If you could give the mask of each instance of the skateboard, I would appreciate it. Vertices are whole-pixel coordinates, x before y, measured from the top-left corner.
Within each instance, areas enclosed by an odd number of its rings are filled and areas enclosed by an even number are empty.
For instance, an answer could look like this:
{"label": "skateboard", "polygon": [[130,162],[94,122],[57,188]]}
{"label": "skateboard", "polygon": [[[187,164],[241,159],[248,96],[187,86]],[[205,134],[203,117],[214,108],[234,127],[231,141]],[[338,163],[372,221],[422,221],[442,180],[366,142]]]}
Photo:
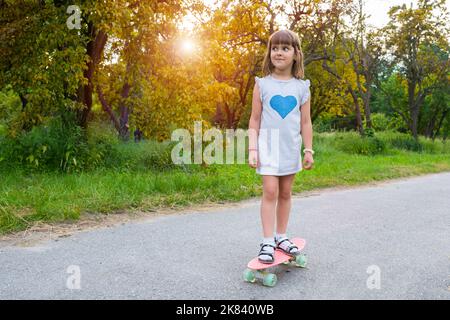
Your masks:
{"label": "skateboard", "polygon": [[276,266],[280,264],[289,265],[294,265],[302,268],[306,267],[307,262],[306,255],[300,251],[304,249],[306,242],[304,239],[298,238],[294,238],[289,241],[294,243],[299,249],[299,253],[295,256],[291,256],[285,253],[280,249],[275,249],[274,259],[274,263],[267,264],[260,262],[257,257],[253,259],[248,263],[247,268],[244,272],[243,277],[245,282],[255,283],[257,278],[262,279],[263,285],[270,287],[275,286],[277,282],[277,278],[276,274],[268,272],[267,269]]}

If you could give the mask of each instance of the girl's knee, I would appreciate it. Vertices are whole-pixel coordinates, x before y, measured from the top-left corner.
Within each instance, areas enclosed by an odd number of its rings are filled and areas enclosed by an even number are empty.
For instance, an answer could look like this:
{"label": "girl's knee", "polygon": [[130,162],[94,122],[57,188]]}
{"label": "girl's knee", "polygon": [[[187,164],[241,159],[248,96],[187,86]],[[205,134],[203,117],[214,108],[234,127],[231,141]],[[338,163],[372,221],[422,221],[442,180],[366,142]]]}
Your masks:
{"label": "girl's knee", "polygon": [[291,198],[291,191],[282,191],[280,190],[278,197],[281,200],[290,200]]}
{"label": "girl's knee", "polygon": [[268,188],[263,190],[263,196],[266,200],[273,201],[277,199],[278,191],[276,188]]}

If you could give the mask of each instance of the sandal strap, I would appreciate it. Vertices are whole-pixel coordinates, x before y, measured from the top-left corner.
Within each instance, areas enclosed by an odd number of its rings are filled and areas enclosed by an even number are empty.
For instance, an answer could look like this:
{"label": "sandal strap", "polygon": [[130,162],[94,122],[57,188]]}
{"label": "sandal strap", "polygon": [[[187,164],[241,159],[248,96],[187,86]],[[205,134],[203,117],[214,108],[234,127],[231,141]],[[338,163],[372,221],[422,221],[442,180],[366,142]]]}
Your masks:
{"label": "sandal strap", "polygon": [[285,238],[283,239],[279,242],[278,243],[277,245],[279,248],[282,243],[287,241],[289,244],[286,251],[291,252],[292,249],[297,248],[298,251],[298,247],[287,238]]}
{"label": "sandal strap", "polygon": [[266,251],[264,249],[266,246],[271,247],[275,249],[277,248],[274,245],[270,244],[261,244],[261,248],[259,253],[259,257],[261,255],[267,255],[271,257],[272,259],[274,254],[274,253]]}
{"label": "sandal strap", "polygon": [[259,250],[263,251],[264,249],[264,247],[269,246],[267,247],[271,247],[275,249],[276,249],[276,246],[272,244],[266,244],[268,243],[264,244],[261,244],[261,249]]}

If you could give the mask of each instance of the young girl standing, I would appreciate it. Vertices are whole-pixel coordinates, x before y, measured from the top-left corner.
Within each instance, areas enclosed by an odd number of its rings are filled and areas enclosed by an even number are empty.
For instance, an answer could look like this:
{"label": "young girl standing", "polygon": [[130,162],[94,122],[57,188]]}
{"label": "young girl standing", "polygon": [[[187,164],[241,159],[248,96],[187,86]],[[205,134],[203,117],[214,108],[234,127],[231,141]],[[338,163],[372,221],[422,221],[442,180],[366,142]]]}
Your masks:
{"label": "young girl standing", "polygon": [[[312,146],[312,125],[310,115],[310,80],[301,80],[304,76],[303,56],[298,35],[290,30],[280,30],[270,36],[263,64],[264,78],[255,78],[256,82],[253,93],[252,110],[249,125],[249,164],[258,174],[262,175],[263,185],[263,193],[260,212],[263,230],[263,237],[258,257],[262,263],[272,263],[274,259],[274,250],[278,248],[291,255],[296,255],[299,251],[286,235],[291,205],[291,190],[296,173],[302,170],[301,146],[303,141],[305,147],[304,151],[303,168],[307,170],[311,169],[314,162]],[[274,235],[275,223],[276,219],[276,234]]]}

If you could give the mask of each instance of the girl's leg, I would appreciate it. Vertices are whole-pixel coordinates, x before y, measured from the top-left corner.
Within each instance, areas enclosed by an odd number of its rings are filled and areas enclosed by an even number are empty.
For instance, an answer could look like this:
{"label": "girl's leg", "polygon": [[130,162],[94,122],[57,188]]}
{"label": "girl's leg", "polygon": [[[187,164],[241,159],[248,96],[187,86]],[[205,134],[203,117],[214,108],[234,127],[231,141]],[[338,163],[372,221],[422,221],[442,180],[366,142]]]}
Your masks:
{"label": "girl's leg", "polygon": [[277,226],[276,228],[277,234],[286,234],[289,218],[291,207],[291,194],[293,182],[294,182],[295,174],[291,174],[293,175],[281,176],[279,178],[279,190],[277,208],[276,210],[277,214]]}
{"label": "girl's leg", "polygon": [[274,237],[274,230],[275,218],[277,195],[278,197],[279,180],[278,182],[279,177],[274,176],[262,175],[263,183],[263,193],[261,207],[261,217],[263,232],[265,238]]}

